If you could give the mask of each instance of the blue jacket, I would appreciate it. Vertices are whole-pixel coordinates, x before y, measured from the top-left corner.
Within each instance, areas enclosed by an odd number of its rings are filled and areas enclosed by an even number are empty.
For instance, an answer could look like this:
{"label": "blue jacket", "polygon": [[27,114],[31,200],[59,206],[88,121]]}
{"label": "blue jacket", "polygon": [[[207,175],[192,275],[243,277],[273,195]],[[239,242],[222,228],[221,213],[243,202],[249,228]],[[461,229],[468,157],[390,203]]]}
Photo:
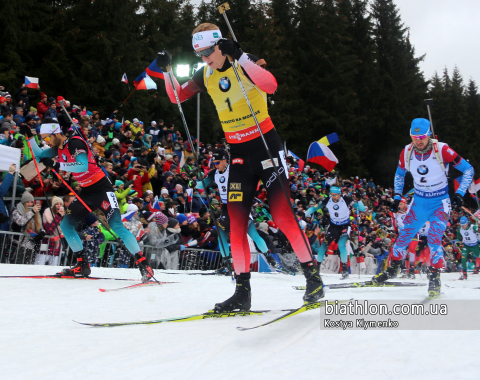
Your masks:
{"label": "blue jacket", "polygon": [[[7,173],[4,177],[3,181],[0,186],[0,213],[7,215],[7,209],[3,199],[10,187],[13,181],[14,177],[15,176],[9,173]],[[8,231],[8,225],[9,225],[8,221],[0,225],[0,230],[4,231]]]}

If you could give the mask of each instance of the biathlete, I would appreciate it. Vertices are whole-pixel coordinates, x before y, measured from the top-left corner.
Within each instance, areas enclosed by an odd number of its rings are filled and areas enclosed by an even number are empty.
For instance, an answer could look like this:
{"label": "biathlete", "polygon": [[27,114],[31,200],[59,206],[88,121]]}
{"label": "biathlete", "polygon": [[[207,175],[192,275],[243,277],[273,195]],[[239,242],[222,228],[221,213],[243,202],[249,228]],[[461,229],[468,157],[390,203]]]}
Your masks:
{"label": "biathlete", "polygon": [[[306,303],[315,302],[324,296],[324,289],[317,265],[312,258],[306,237],[295,227],[297,223],[291,210],[291,205],[283,193],[281,182],[289,192],[288,179],[288,172],[281,140],[276,131],[267,110],[267,93],[272,94],[278,87],[274,76],[256,63],[258,59],[253,55],[244,53],[236,42],[223,38],[219,29],[215,24],[205,23],[195,28],[192,34],[193,49],[206,65],[196,72],[192,78],[181,86],[173,77],[175,85],[181,103],[202,91],[207,91],[215,104],[227,141],[230,145],[231,163],[229,170],[228,211],[231,224],[231,252],[236,275],[236,289],[234,295],[225,301],[215,305],[214,312],[224,312],[236,310],[249,310],[251,306],[250,265],[250,249],[246,236],[248,228],[249,215],[259,179],[265,184],[272,216],[276,224],[288,238],[302,266],[307,282],[306,291],[303,298]],[[279,166],[280,178],[276,174],[231,64],[229,57],[237,61],[236,65],[238,73],[275,162]],[[164,51],[157,56],[157,66],[164,70],[171,66],[171,55]],[[170,80],[165,80],[166,89],[171,101],[175,104],[176,100]]]}
{"label": "biathlete", "polygon": [[[126,247],[134,257],[141,273],[143,282],[148,282],[153,276],[153,271],[148,264],[140,249],[136,239],[125,227],[122,222],[118,203],[111,183],[96,162],[94,156],[86,142],[79,136],[69,137],[55,119],[44,119],[40,131],[41,137],[50,148],[45,150],[40,149],[30,132],[29,138],[33,153],[45,166],[53,168],[57,171],[62,170],[70,172],[82,189],[81,198],[91,210],[99,209],[103,212],[110,227],[124,243]],[[85,277],[90,276],[91,270],[88,261],[84,254],[82,241],[75,229],[76,224],[84,219],[89,213],[85,206],[75,197],[66,210],[66,214],[61,223],[61,228],[66,239],[76,258],[76,265],[59,273],[66,276]],[[56,162],[53,157],[58,157]]]}
{"label": "biathlete", "polygon": [[330,188],[330,197],[325,198],[320,204],[318,208],[323,209],[325,206],[329,212],[330,219],[330,223],[326,230],[325,237],[318,252],[317,259],[320,264],[323,260],[326,252],[332,242],[337,242],[340,253],[340,257],[342,264],[342,275],[341,279],[345,279],[349,277],[348,268],[348,258],[347,243],[351,229],[350,218],[350,212],[355,202],[351,197],[341,195],[341,189],[335,185]]}
{"label": "biathlete", "polygon": [[[228,154],[222,149],[218,149],[213,152],[212,161],[216,168],[209,172],[204,181],[207,189],[215,183],[217,185],[222,203],[222,212],[218,220],[219,229],[218,233],[220,234],[222,239],[219,243],[220,251],[225,262],[231,261],[228,239],[230,232],[230,218],[228,212],[228,199],[229,177],[229,170],[230,166],[228,162]],[[253,240],[262,253],[267,254],[268,252],[268,248],[265,242],[258,233],[252,218],[250,218],[247,232],[249,237]]]}
{"label": "biathlete", "polygon": [[446,144],[430,138],[431,134],[430,122],[422,118],[412,120],[410,131],[412,142],[405,147],[401,154],[395,177],[395,193],[392,211],[397,212],[401,200],[406,172],[410,171],[414,180],[415,196],[404,220],[404,227],[400,232],[393,249],[393,255],[390,265],[386,270],[372,278],[372,282],[380,285],[389,279],[396,277],[401,261],[405,257],[407,247],[415,235],[426,222],[430,222],[430,229],[428,235],[428,243],[430,250],[431,266],[429,276],[428,297],[433,298],[439,297],[441,288],[440,275],[440,270],[445,265],[443,256],[442,237],[447,226],[451,208],[448,192],[448,185],[447,172],[450,164],[463,173],[462,180],[453,198],[453,203],[458,207],[463,206],[463,197],[474,175],[473,167]]}
{"label": "biathlete", "polygon": [[[463,247],[461,252],[462,274],[459,280],[467,280],[467,260],[470,253],[474,255],[477,260],[480,256],[480,251],[478,242],[477,238],[478,226],[470,224],[467,217],[463,216],[460,219],[460,225],[457,231],[457,239],[462,241]],[[477,264],[475,269],[474,274],[478,274],[480,269]]]}

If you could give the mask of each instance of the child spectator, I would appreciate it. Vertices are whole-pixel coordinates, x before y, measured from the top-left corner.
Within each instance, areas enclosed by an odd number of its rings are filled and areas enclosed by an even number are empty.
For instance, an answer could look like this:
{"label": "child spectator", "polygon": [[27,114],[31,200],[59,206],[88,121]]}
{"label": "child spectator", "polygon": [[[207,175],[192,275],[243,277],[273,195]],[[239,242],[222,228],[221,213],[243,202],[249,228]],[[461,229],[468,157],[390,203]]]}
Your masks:
{"label": "child spectator", "polygon": [[[53,236],[48,241],[48,249],[46,254],[37,254],[35,261],[35,265],[44,265],[48,264],[57,266],[62,242],[63,234],[60,227],[61,220],[65,214],[63,200],[58,197],[53,197],[51,200],[51,208],[46,208],[43,214],[42,222],[46,233]],[[47,239],[43,242],[47,243]]]}

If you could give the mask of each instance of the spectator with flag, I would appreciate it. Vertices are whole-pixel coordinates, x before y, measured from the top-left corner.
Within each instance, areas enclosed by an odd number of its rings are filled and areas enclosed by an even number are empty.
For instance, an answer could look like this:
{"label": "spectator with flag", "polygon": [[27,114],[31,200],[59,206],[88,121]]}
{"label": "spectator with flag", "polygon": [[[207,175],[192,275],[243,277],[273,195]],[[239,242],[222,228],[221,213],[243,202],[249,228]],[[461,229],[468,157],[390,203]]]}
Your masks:
{"label": "spectator with flag", "polygon": [[17,106],[19,106],[23,108],[26,114],[29,110],[30,112],[31,101],[35,100],[36,99],[40,96],[39,86],[36,87],[36,91],[34,95],[28,95],[28,88],[25,83],[23,83],[21,88],[18,89],[15,94],[15,99],[17,103]]}

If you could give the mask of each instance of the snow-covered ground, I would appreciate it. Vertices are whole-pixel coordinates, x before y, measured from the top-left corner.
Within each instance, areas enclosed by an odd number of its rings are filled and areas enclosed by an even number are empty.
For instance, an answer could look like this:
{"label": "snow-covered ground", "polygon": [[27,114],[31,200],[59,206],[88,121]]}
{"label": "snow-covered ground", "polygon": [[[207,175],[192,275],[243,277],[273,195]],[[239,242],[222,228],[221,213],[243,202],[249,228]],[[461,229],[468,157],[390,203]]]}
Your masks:
{"label": "snow-covered ground", "polygon": [[[76,324],[72,320],[87,322],[123,322],[185,316],[204,312],[233,294],[234,285],[228,277],[176,274],[170,275],[157,271],[156,276],[159,281],[175,281],[179,283],[114,292],[102,293],[98,289],[132,285],[132,281],[0,278],[0,379],[11,379],[228,379],[479,379],[478,354],[479,331],[326,331],[319,329],[319,310],[313,310],[274,324],[251,331],[237,331],[236,326],[252,326],[265,322],[279,314],[186,322],[104,328],[93,328]],[[301,306],[303,292],[292,289],[292,285],[305,285],[303,276],[254,273],[252,280],[252,309],[283,309]],[[329,290],[329,299],[422,299],[427,293],[426,287]],[[480,299],[480,290],[467,289],[480,285],[480,275],[472,275],[467,282],[452,281],[459,274],[442,274],[443,283],[457,288],[442,287],[446,299]],[[56,267],[1,264],[0,275],[34,275],[55,273]],[[139,272],[135,269],[117,269],[93,268],[91,276],[139,279]],[[339,283],[339,275],[324,275],[325,283]],[[358,276],[352,276],[351,281],[358,281]]]}

